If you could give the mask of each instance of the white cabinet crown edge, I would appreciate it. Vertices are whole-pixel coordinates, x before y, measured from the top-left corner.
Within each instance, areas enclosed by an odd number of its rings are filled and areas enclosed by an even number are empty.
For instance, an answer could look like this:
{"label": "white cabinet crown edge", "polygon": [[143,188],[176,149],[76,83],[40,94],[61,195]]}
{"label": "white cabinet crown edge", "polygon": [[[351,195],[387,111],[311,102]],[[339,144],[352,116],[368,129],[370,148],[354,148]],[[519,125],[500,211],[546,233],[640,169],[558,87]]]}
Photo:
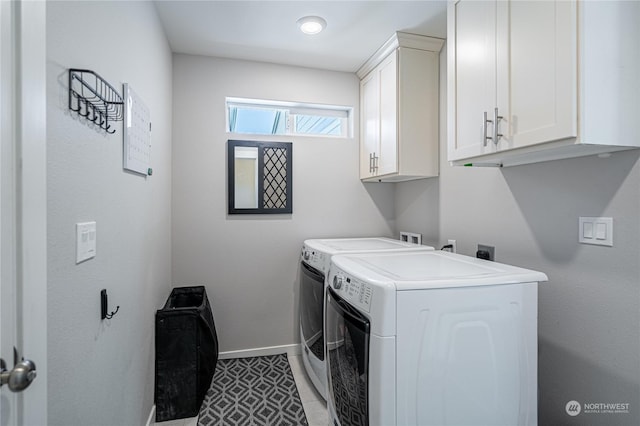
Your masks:
{"label": "white cabinet crown edge", "polygon": [[404,47],[435,52],[440,52],[444,44],[445,40],[443,39],[425,36],[402,32],[396,32],[360,67],[356,73],[361,80],[368,74],[385,58],[396,49],[400,47]]}

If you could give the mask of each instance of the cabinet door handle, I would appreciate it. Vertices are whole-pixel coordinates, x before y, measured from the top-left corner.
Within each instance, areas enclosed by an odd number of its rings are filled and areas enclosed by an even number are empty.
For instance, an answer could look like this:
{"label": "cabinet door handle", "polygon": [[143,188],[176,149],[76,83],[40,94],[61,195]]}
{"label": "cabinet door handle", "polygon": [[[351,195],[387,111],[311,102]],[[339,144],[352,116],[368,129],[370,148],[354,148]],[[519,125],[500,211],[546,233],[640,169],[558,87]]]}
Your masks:
{"label": "cabinet door handle", "polygon": [[375,152],[374,154],[374,172],[377,172],[378,168],[378,164],[379,156],[375,155]]}
{"label": "cabinet door handle", "polygon": [[488,114],[485,110],[485,112],[483,112],[483,126],[482,124],[483,132],[483,146],[487,147],[487,140],[491,140],[494,139],[490,136],[487,136],[487,123],[493,123],[493,121],[492,120],[488,120]]}
{"label": "cabinet door handle", "polygon": [[[494,110],[493,131],[493,137],[491,138],[496,145],[498,144],[499,140],[499,138],[503,136],[503,134],[498,133],[498,127],[499,121],[504,118],[498,114],[498,110],[497,106]],[[486,140],[485,142],[485,147],[486,145]]]}
{"label": "cabinet door handle", "polygon": [[373,153],[370,153],[369,156],[369,173],[373,173]]}

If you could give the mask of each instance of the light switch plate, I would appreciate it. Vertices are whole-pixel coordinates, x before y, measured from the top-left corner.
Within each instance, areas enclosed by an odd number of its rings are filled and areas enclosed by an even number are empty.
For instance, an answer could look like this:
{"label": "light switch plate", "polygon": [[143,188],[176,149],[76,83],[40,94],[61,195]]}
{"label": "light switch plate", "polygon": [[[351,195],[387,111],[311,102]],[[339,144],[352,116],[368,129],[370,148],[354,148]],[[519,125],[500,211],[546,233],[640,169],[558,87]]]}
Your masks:
{"label": "light switch plate", "polygon": [[613,246],[613,218],[609,217],[579,217],[579,230],[578,228],[579,243],[585,244],[609,246]]}
{"label": "light switch plate", "polygon": [[97,237],[96,228],[96,222],[76,223],[76,264],[95,257],[96,253],[96,241]]}

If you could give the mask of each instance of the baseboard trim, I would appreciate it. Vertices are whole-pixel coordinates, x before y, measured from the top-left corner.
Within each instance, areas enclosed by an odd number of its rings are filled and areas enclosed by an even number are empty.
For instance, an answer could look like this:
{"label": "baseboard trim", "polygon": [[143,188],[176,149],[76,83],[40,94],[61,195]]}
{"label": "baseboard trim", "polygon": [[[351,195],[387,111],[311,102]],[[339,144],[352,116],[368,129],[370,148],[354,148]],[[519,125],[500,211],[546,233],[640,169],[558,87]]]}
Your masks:
{"label": "baseboard trim", "polygon": [[146,426],[153,426],[155,423],[155,417],[156,407],[155,403],[152,407],[146,423]]}
{"label": "baseboard trim", "polygon": [[233,351],[221,352],[219,354],[219,359],[225,359],[240,358],[273,355],[285,353],[289,355],[301,355],[301,344],[293,344],[291,345],[286,345],[257,348]]}

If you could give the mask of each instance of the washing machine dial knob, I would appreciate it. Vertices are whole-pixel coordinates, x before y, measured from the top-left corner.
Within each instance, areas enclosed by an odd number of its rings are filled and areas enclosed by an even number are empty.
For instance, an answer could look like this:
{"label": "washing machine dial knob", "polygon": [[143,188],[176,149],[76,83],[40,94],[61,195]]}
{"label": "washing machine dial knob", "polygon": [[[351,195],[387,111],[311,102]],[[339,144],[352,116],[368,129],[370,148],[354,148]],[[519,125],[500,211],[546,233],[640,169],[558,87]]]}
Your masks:
{"label": "washing machine dial knob", "polygon": [[308,261],[310,257],[310,255],[309,251],[305,251],[304,250],[303,255],[304,260]]}
{"label": "washing machine dial knob", "polygon": [[333,288],[337,290],[341,288],[343,284],[343,277],[336,275],[333,279]]}

